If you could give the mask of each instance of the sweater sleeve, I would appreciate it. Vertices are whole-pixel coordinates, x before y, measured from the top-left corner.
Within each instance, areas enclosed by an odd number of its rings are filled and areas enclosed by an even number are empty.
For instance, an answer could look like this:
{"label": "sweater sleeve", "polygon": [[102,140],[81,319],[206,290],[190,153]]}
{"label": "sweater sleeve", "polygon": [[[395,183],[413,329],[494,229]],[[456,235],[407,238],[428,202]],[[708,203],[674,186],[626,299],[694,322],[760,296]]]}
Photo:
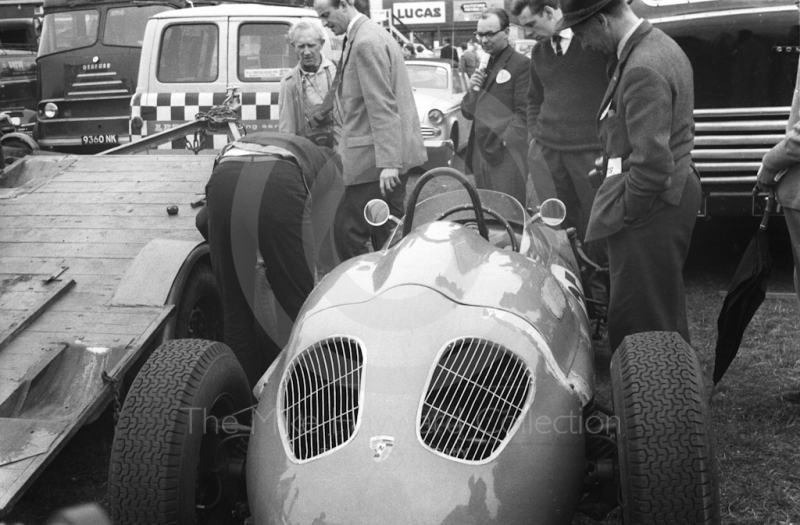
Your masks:
{"label": "sweater sleeve", "polygon": [[531,57],[529,86],[527,94],[527,121],[528,139],[529,143],[534,138],[534,132],[544,99],[544,88],[535,67],[535,54]]}

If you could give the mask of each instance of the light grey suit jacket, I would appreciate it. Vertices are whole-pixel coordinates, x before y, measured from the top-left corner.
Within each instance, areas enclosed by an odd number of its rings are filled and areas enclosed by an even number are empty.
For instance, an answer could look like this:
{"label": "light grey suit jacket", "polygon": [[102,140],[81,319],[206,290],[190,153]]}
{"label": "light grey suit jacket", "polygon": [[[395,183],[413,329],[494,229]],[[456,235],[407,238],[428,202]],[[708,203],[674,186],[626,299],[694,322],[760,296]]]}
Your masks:
{"label": "light grey suit jacket", "polygon": [[343,120],[342,139],[339,150],[342,158],[345,185],[351,185],[379,180],[379,168],[398,168],[401,174],[425,162],[427,157],[412,89],[400,47],[384,29],[365,17],[360,17],[354,24],[344,51],[343,74],[339,92],[339,101]]}

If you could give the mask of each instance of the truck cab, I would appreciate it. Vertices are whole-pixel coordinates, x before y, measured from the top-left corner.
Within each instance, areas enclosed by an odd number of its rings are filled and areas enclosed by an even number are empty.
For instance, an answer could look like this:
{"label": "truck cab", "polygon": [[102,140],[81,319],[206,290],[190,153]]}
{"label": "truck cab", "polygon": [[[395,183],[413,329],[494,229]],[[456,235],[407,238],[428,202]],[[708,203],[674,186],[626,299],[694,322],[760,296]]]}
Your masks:
{"label": "truck cab", "polygon": [[694,73],[695,111],[696,132],[693,159],[700,173],[704,196],[701,214],[711,216],[737,216],[762,215],[764,198],[753,198],[752,191],[763,155],[783,137],[791,106],[800,54],[800,26],[798,22],[798,8],[794,0],[635,0],[631,6],[636,12],[672,37],[681,47],[691,61]]}
{"label": "truck cab", "polygon": [[[213,107],[222,104],[228,93],[235,91],[240,106],[237,113],[246,132],[278,131],[278,98],[281,79],[297,64],[297,57],[288,39],[288,31],[294,22],[305,19],[320,23],[314,10],[307,8],[254,4],[226,4],[159,13],[149,21],[145,33],[136,92],[131,102],[131,137],[134,142],[148,136],[193,120]],[[199,137],[182,137],[162,145],[158,148],[185,152],[188,140],[193,149],[219,149],[229,140],[223,128],[217,133],[209,133]],[[335,39],[328,31],[322,54],[336,61],[332,45],[341,50],[341,38]]]}
{"label": "truck cab", "polygon": [[38,123],[35,135],[41,147],[71,153],[95,153],[130,141],[128,126],[130,115],[130,101],[135,89],[145,25],[149,17],[161,12],[183,6],[183,0],[45,0],[43,25],[38,54]]}

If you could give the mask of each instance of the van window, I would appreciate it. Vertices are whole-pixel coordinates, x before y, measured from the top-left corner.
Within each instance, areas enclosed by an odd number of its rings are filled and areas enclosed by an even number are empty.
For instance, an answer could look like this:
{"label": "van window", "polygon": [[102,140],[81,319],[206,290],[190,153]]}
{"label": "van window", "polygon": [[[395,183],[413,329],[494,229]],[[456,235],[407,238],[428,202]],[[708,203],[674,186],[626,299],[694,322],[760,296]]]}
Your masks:
{"label": "van window", "polygon": [[77,11],[49,13],[44,16],[39,52],[39,56],[72,49],[91,46],[96,42],[98,33],[99,11],[95,10],[75,10]]}
{"label": "van window", "polygon": [[214,82],[218,77],[218,27],[214,24],[175,24],[168,27],[164,32],[158,61],[157,78],[161,83]]}
{"label": "van window", "polygon": [[107,45],[141,47],[148,18],[169,9],[167,6],[154,5],[150,6],[131,6],[107,9],[106,20],[103,36],[103,43]]}
{"label": "van window", "polygon": [[246,82],[278,81],[296,65],[297,57],[288,39],[289,24],[279,23],[249,23],[240,25],[238,39],[238,80]]}
{"label": "van window", "polygon": [[695,89],[695,108],[700,109],[756,107],[777,107],[790,105],[795,82],[798,60],[798,42],[800,34],[797,16],[789,16],[784,12],[750,9],[735,12],[735,17],[728,14],[703,14],[653,20],[655,25],[671,36],[687,54],[693,66]]}

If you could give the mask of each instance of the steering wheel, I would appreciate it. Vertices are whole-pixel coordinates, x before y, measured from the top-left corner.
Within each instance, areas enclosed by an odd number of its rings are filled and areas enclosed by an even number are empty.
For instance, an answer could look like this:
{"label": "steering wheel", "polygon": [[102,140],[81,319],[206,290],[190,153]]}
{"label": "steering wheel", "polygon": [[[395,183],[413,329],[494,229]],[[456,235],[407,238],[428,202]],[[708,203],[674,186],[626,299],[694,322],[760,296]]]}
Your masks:
{"label": "steering wheel", "polygon": [[405,237],[410,234],[412,228],[415,209],[418,198],[422,188],[429,181],[439,176],[449,176],[458,180],[467,191],[470,197],[472,204],[471,209],[475,210],[475,214],[479,233],[484,239],[489,240],[488,231],[485,220],[484,213],[484,209],[481,204],[479,195],[476,190],[465,176],[460,172],[452,168],[444,167],[438,167],[430,170],[421,176],[417,182],[410,196],[406,207],[407,211],[404,220],[402,236]]}
{"label": "steering wheel", "polygon": [[[519,253],[520,247],[517,239],[512,227],[506,219],[498,213],[489,208],[483,207],[482,211],[497,220],[505,229],[508,235],[511,245],[513,251]],[[464,204],[449,209],[438,216],[436,220],[442,220],[455,213],[462,211],[469,211],[474,210],[472,206]]]}

